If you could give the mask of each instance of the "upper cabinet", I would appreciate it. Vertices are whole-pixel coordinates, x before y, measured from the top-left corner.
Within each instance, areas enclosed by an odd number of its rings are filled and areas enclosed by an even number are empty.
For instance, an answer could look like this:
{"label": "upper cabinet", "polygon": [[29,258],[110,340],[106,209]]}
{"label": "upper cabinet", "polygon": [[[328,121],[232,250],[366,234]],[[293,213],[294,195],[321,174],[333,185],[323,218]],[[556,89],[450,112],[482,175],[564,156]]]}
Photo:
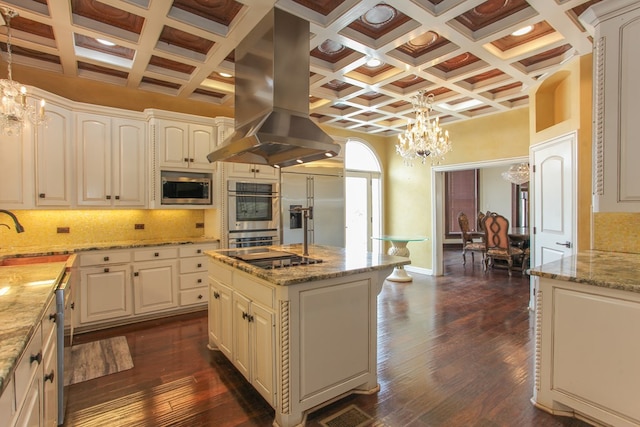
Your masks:
{"label": "upper cabinet", "polygon": [[146,123],[140,120],[85,113],[76,113],[76,138],[78,206],[124,207],[146,207],[147,191],[146,181],[147,173]]}
{"label": "upper cabinet", "polygon": [[640,212],[640,170],[637,166],[637,160],[640,156],[640,123],[637,119],[637,113],[640,109],[640,82],[637,77],[640,73],[640,57],[637,53],[637,46],[640,41],[640,3],[635,0],[619,0],[615,2],[603,2],[596,4],[583,13],[580,18],[594,36],[594,167],[593,172],[594,212]]}
{"label": "upper cabinet", "polygon": [[215,148],[216,138],[216,130],[214,126],[161,119],[155,120],[156,130],[157,146],[159,157],[159,163],[160,167],[168,169],[203,169],[211,171],[213,167],[206,157]]}
{"label": "upper cabinet", "polygon": [[0,206],[5,209],[28,209],[34,207],[33,164],[33,134],[31,125],[29,124],[24,128],[20,134],[9,136],[0,133]]}
{"label": "upper cabinet", "polygon": [[35,145],[36,153],[35,159],[36,163],[35,175],[36,189],[36,204],[40,207],[70,207],[73,203],[73,144],[73,119],[72,114],[68,108],[49,102],[46,109],[47,123],[36,127],[36,141]]}

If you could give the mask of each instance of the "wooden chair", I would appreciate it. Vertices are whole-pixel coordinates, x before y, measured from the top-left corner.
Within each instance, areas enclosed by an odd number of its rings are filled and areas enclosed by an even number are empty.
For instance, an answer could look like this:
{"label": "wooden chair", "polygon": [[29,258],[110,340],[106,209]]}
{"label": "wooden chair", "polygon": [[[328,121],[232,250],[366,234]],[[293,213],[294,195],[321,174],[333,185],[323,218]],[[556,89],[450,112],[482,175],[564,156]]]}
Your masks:
{"label": "wooden chair", "polygon": [[478,232],[480,232],[484,233],[484,219],[486,215],[482,211],[478,212],[477,217],[478,229],[477,227]]}
{"label": "wooden chair", "polygon": [[466,263],[466,252],[470,250],[472,257],[472,264],[475,260],[474,255],[475,252],[480,252],[482,255],[482,261],[484,264],[486,246],[484,242],[474,242],[473,240],[474,234],[470,230],[469,225],[469,221],[467,215],[463,212],[458,213],[458,223],[461,231],[463,244],[462,252],[463,260],[463,265],[467,264]]}
{"label": "wooden chair", "polygon": [[515,257],[519,260],[523,259],[524,254],[523,250],[512,245],[509,236],[509,222],[505,217],[494,212],[486,216],[484,220],[485,235],[486,253],[484,260],[484,269],[487,270],[490,262],[492,266],[495,259],[505,260],[508,265],[508,272],[510,276]]}

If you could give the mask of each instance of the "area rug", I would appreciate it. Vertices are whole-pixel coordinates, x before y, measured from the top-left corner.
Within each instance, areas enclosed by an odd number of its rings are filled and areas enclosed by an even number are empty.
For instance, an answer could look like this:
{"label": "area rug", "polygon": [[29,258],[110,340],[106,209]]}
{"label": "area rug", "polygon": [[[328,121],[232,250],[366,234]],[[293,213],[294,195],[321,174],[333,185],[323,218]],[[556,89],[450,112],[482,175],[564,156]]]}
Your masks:
{"label": "area rug", "polygon": [[93,379],[133,368],[133,363],[127,341],[124,336],[116,337],[72,346],[70,350],[72,357],[65,359],[71,361],[71,366],[70,373],[65,379],[65,385],[77,383]]}
{"label": "area rug", "polygon": [[319,422],[324,427],[363,427],[368,425],[374,420],[355,405],[351,405]]}

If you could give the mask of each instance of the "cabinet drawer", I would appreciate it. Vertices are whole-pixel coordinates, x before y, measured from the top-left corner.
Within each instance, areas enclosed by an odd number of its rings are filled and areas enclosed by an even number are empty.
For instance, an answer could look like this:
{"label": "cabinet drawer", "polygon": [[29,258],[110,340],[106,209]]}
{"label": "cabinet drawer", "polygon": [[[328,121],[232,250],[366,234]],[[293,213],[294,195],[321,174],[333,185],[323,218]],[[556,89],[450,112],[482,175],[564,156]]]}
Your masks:
{"label": "cabinet drawer", "polygon": [[211,278],[215,277],[216,281],[220,282],[228,286],[231,285],[232,281],[233,271],[229,268],[225,266],[220,262],[209,259],[208,262],[208,269],[210,273]]}
{"label": "cabinet drawer", "polygon": [[57,323],[56,304],[55,296],[51,300],[51,301],[44,313],[41,323],[42,327],[42,339],[45,346],[52,340],[56,340],[56,327]]}
{"label": "cabinet drawer", "polygon": [[134,251],[134,261],[148,261],[153,260],[172,259],[177,258],[178,252],[177,248],[173,247],[167,247],[165,248],[154,248]]}
{"label": "cabinet drawer", "polygon": [[42,362],[42,333],[41,328],[39,325],[35,331],[33,336],[21,358],[16,366],[15,375],[14,373],[16,399],[17,405],[20,406],[31,383],[31,377],[39,367]]}
{"label": "cabinet drawer", "polygon": [[205,250],[212,250],[216,248],[218,244],[211,243],[213,244],[183,245],[179,247],[179,256],[182,258],[191,257],[202,256]]}
{"label": "cabinet drawer", "polygon": [[190,258],[180,259],[180,273],[206,272],[208,267],[207,263],[207,259],[204,255],[200,257],[196,257]]}
{"label": "cabinet drawer", "polygon": [[13,382],[10,377],[5,389],[0,397],[0,413],[4,416],[8,415],[10,421],[15,412],[14,386]]}
{"label": "cabinet drawer", "polygon": [[208,300],[208,292],[207,288],[202,288],[200,289],[194,289],[185,291],[181,291],[179,296],[180,302],[180,306],[185,306],[203,303],[206,303]]}
{"label": "cabinet drawer", "polygon": [[207,271],[197,273],[181,274],[179,279],[180,283],[180,290],[192,289],[201,287],[205,287],[207,284]]}
{"label": "cabinet drawer", "polygon": [[238,291],[250,299],[259,303],[266,307],[274,308],[275,304],[275,290],[268,286],[254,280],[248,275],[235,273],[233,280],[233,287]]}
{"label": "cabinet drawer", "polygon": [[131,251],[120,251],[118,252],[106,252],[92,253],[80,254],[80,266],[88,266],[97,265],[114,264],[127,263],[131,261]]}

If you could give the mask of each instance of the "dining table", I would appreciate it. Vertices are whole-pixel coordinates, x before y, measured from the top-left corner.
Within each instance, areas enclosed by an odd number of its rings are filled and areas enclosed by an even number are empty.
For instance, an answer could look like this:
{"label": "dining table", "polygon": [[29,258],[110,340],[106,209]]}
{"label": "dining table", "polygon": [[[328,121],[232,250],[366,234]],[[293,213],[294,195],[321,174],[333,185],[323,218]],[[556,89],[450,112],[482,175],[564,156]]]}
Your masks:
{"label": "dining table", "polygon": [[[376,240],[388,241],[391,245],[387,253],[390,255],[406,257],[410,257],[410,252],[406,245],[410,242],[420,242],[428,240],[428,237],[420,236],[383,235],[375,237],[371,237]],[[385,279],[387,280],[397,282],[409,282],[413,280],[412,276],[409,275],[401,264],[400,266],[395,267],[391,274]]]}

